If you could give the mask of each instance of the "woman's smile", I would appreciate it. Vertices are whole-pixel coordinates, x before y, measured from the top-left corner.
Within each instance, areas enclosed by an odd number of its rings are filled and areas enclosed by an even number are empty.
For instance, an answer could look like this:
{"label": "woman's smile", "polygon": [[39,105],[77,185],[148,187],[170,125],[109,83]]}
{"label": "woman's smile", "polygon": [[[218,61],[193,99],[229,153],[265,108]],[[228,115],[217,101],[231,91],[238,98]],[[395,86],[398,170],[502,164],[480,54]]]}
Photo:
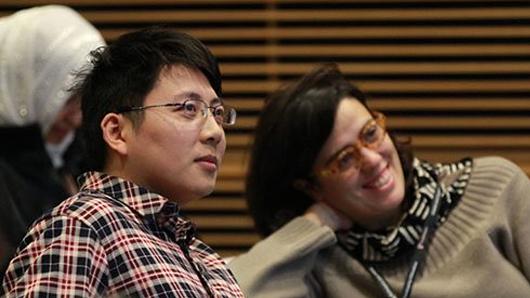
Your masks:
{"label": "woman's smile", "polygon": [[386,190],[390,185],[393,181],[393,178],[387,165],[376,177],[367,183],[363,185],[363,188],[371,189],[381,191]]}

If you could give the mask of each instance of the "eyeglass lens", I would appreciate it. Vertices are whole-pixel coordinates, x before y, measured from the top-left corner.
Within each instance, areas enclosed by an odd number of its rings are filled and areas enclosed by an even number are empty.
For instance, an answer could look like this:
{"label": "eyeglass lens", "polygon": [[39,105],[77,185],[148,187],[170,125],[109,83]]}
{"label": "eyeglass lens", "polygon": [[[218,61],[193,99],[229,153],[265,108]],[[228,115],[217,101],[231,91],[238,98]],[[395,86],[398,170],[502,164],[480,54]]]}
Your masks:
{"label": "eyeglass lens", "polygon": [[233,108],[224,106],[225,105],[208,106],[204,101],[200,100],[189,99],[183,103],[183,108],[184,112],[191,116],[195,116],[200,111],[203,117],[207,117],[209,109],[217,123],[227,125],[231,125],[235,123],[236,112]]}

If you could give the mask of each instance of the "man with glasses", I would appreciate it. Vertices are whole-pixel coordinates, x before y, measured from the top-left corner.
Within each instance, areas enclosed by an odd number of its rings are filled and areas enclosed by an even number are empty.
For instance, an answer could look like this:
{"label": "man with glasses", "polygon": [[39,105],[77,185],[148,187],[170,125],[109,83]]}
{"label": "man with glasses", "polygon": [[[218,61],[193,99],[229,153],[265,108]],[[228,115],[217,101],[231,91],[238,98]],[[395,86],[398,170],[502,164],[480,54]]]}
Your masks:
{"label": "man with glasses", "polygon": [[167,30],[151,28],[123,35],[110,45],[92,53],[92,69],[85,71],[75,89],[82,99],[83,122],[81,132],[85,142],[89,170],[79,178],[80,191],[34,223],[9,267],[2,287],[8,296],[42,295],[87,297],[100,296],[170,297],[243,297],[239,287],[220,257],[209,247],[197,238],[192,224],[179,216],[179,208],[192,200],[200,198],[212,193],[226,146],[224,126],[235,124],[236,112],[224,103],[221,96],[221,81],[217,60],[200,41],[188,35]]}

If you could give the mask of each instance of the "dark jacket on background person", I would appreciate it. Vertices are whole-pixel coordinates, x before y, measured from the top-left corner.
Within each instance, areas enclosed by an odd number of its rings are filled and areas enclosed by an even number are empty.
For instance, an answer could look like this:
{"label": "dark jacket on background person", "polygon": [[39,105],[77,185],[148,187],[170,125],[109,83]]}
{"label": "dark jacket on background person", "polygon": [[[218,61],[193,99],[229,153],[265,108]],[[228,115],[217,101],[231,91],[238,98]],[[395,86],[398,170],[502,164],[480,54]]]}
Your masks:
{"label": "dark jacket on background person", "polygon": [[26,233],[32,222],[68,196],[58,172],[53,166],[44,146],[40,128],[36,125],[19,127],[0,127],[0,137],[2,144],[0,148],[0,239],[1,243],[0,250],[1,270],[0,274],[2,279],[6,268],[18,245]]}

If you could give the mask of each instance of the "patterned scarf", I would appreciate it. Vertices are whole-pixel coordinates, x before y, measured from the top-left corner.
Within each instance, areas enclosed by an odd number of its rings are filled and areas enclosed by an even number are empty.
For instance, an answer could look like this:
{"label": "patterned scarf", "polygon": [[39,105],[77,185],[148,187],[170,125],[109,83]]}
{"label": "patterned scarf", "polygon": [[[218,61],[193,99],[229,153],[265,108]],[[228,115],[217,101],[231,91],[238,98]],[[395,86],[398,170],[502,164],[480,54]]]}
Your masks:
{"label": "patterned scarf", "polygon": [[[396,227],[387,228],[379,231],[368,231],[355,224],[350,230],[337,234],[339,243],[343,248],[355,258],[364,262],[375,263],[395,259],[411,251],[418,242],[431,206],[436,189],[440,187],[442,194],[438,220],[438,226],[444,222],[452,209],[456,206],[463,194],[468,183],[472,167],[472,160],[467,158],[458,162],[449,164],[430,164],[414,158],[413,165],[413,180],[414,194],[411,198],[410,206]],[[440,178],[457,173],[461,173],[448,187],[438,182]]]}

